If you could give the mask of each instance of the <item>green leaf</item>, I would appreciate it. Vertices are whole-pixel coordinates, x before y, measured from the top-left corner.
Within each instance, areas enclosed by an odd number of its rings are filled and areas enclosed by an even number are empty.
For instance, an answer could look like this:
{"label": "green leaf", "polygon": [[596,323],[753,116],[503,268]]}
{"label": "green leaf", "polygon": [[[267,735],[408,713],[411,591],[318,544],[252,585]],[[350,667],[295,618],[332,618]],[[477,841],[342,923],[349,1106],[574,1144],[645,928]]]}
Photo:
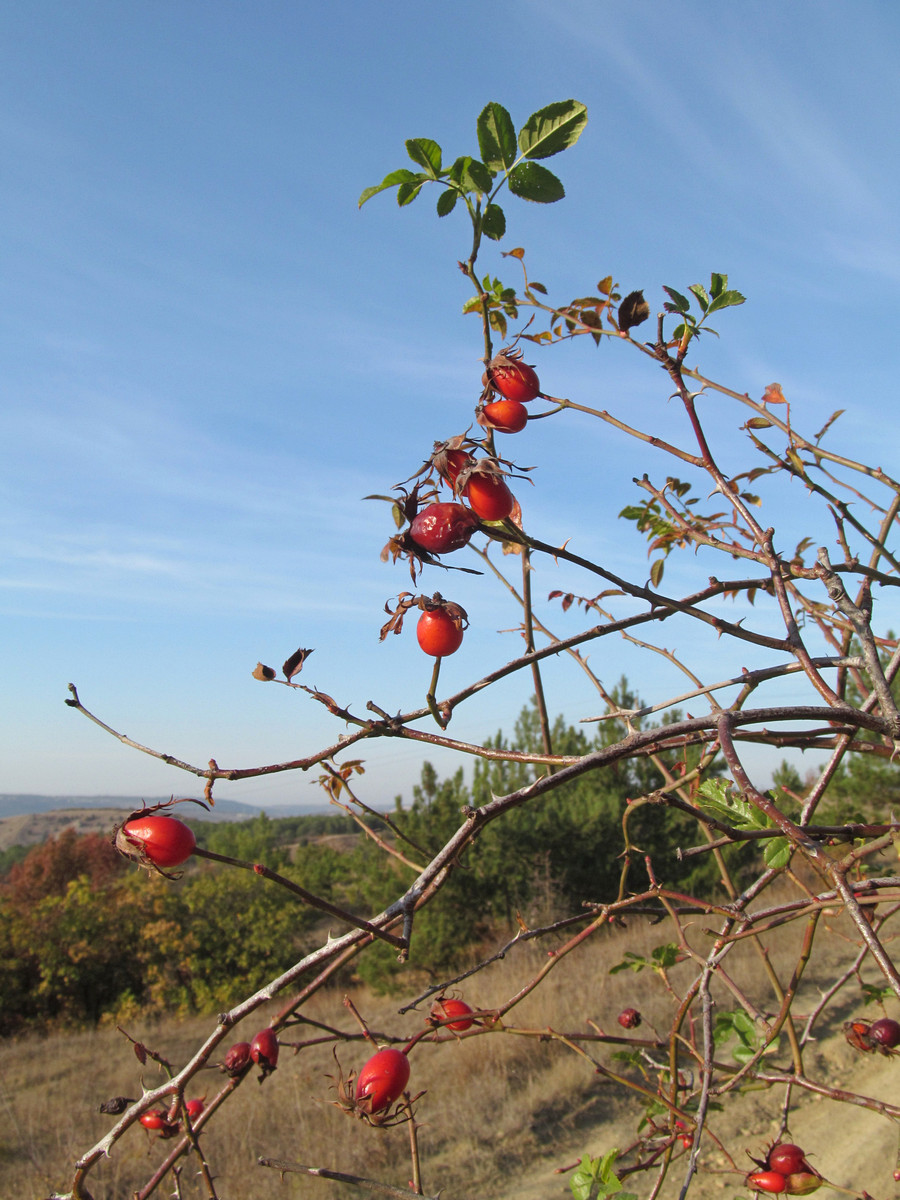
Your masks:
{"label": "green leaf", "polygon": [[771,869],[781,869],[787,866],[792,854],[792,847],[788,838],[780,837],[769,840],[765,847],[763,856],[766,866]]}
{"label": "green leaf", "polygon": [[436,208],[438,217],[443,217],[449,214],[455,206],[458,198],[459,193],[453,188],[447,188],[438,198]]}
{"label": "green leaf", "polygon": [[362,206],[366,201],[379,192],[417,178],[416,174],[405,168],[401,168],[388,174],[381,184],[370,187],[363,191],[358,202],[358,208]]}
{"label": "green leaf", "polygon": [[589,1155],[585,1155],[570,1180],[569,1186],[575,1200],[605,1200],[610,1196],[615,1195],[621,1200],[629,1200],[632,1194],[621,1192],[622,1185],[613,1170],[619,1154],[619,1149],[614,1149],[597,1159],[592,1159]]}
{"label": "green leaf", "polygon": [[665,286],[662,288],[670,297],[673,302],[675,310],[684,314],[688,313],[690,306],[690,301],[683,295],[672,288]]}
{"label": "green leaf", "polygon": [[556,154],[568,148],[578,140],[587,123],[587,110],[584,104],[573,100],[567,100],[554,103],[532,114],[519,132],[517,145],[526,159],[542,159]]}
{"label": "green leaf", "polygon": [[481,219],[481,232],[492,241],[499,241],[506,232],[506,217],[503,210],[499,204],[488,204],[484,215]]}
{"label": "green leaf", "polygon": [[703,782],[698,789],[697,803],[701,810],[718,819],[733,824],[740,829],[768,828],[768,824],[764,816],[727,783],[723,780],[711,779]]}
{"label": "green leaf", "polygon": [[442,169],[441,152],[441,147],[431,139],[423,138],[406,140],[405,145],[410,158],[424,168],[432,178],[439,178]]}
{"label": "green leaf", "polygon": [[754,1057],[761,1044],[759,1029],[747,1013],[742,1010],[721,1011],[716,1014],[714,1033],[714,1038],[717,1048],[736,1037],[738,1044],[731,1051],[732,1056],[738,1063],[745,1063]]}
{"label": "green leaf", "polygon": [[650,965],[649,960],[630,951],[626,951],[623,961],[610,968],[608,972],[610,975],[619,973],[625,970],[630,969],[635,972],[639,972]]}
{"label": "green leaf", "polygon": [[886,998],[892,994],[892,990],[889,986],[883,987],[865,983],[860,983],[865,1005],[874,1002],[883,1003]]}
{"label": "green leaf", "polygon": [[511,192],[523,199],[540,203],[551,203],[561,199],[566,195],[561,181],[547,169],[534,162],[525,162],[517,164],[508,174],[508,184]]}
{"label": "green leaf", "polygon": [[709,303],[709,297],[704,287],[700,284],[690,285],[689,289],[697,299],[702,311],[706,313]]}
{"label": "green leaf", "polygon": [[496,172],[508,170],[513,164],[517,156],[517,145],[514,127],[509,113],[503,106],[495,102],[490,102],[478,116],[477,127],[478,141],[481,158],[489,170]]}
{"label": "green leaf", "polygon": [[650,569],[650,577],[651,583],[654,588],[658,587],[663,577],[665,562],[664,558],[660,558],[653,562]]}
{"label": "green leaf", "polygon": [[667,969],[677,964],[681,958],[679,947],[674,943],[667,943],[654,948],[652,952],[653,965],[658,968]]}
{"label": "green leaf", "polygon": [[403,182],[398,186],[397,201],[399,206],[404,206],[412,202],[418,195],[424,182],[427,182],[427,177],[420,174],[415,176],[411,179]]}
{"label": "green leaf", "polygon": [[711,277],[710,292],[714,300],[727,288],[728,274],[711,273]]}
{"label": "green leaf", "polygon": [[715,297],[711,302],[708,311],[712,312],[726,307],[739,305],[744,303],[746,299],[741,293],[733,290],[728,290]]}
{"label": "green leaf", "polygon": [[467,192],[476,192],[484,194],[490,192],[492,181],[491,174],[483,164],[470,156],[462,156],[456,160],[450,169],[450,178],[457,182]]}

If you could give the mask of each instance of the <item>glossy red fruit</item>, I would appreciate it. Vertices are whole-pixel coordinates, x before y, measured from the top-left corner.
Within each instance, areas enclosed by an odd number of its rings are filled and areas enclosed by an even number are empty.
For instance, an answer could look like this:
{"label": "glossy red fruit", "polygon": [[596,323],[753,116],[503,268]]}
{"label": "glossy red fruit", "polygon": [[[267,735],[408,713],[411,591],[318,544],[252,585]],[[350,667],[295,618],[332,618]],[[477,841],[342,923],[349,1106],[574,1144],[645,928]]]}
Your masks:
{"label": "glossy red fruit", "polygon": [[150,1110],[140,1116],[139,1121],[146,1129],[153,1131],[161,1131],[169,1124],[167,1114],[161,1110]]}
{"label": "glossy red fruit", "polygon": [[[473,1011],[471,1007],[461,999],[452,997],[442,997],[435,1001],[431,1008],[431,1016],[437,1021],[446,1023],[445,1028],[458,1032],[465,1031],[473,1025],[474,1019],[471,1015]],[[452,1020],[447,1018],[459,1018]]]}
{"label": "glossy red fruit", "polygon": [[452,654],[459,649],[463,639],[463,629],[461,623],[442,608],[423,612],[417,623],[416,632],[420,648],[427,654],[433,657],[442,657]]}
{"label": "glossy red fruit", "polygon": [[279,1047],[276,1033],[268,1026],[255,1035],[251,1043],[249,1053],[252,1061],[261,1067],[264,1073],[268,1073],[274,1070],[277,1064],[279,1053]]}
{"label": "glossy red fruit", "polygon": [[443,554],[459,549],[466,545],[477,527],[477,520],[470,509],[460,503],[430,503],[411,520],[409,532],[411,539],[424,550],[433,554]]}
{"label": "glossy red fruit", "polygon": [[802,1171],[807,1167],[804,1152],[800,1146],[792,1143],[780,1143],[773,1146],[767,1156],[766,1163],[767,1167],[782,1174],[787,1175]]}
{"label": "glossy red fruit", "polygon": [[640,1012],[633,1008],[625,1008],[619,1014],[617,1018],[618,1023],[625,1029],[637,1028],[641,1024],[642,1020]]}
{"label": "glossy red fruit", "polygon": [[753,1172],[746,1177],[746,1184],[755,1190],[778,1194],[786,1192],[786,1177],[781,1173],[770,1170]]}
{"label": "glossy red fruit", "polygon": [[464,493],[473,511],[484,521],[497,521],[502,520],[511,514],[515,505],[515,498],[501,476],[477,471],[469,479],[465,486]]}
{"label": "glossy red fruit", "polygon": [[116,845],[121,852],[131,857],[148,859],[158,867],[173,867],[185,862],[194,851],[196,843],[194,835],[190,828],[172,816],[152,814],[130,820],[118,831]]}
{"label": "glossy red fruit", "polygon": [[540,393],[540,386],[537,374],[532,367],[509,355],[499,354],[488,364],[487,373],[490,384],[506,399],[525,403],[536,398]]}
{"label": "glossy red fruit", "polygon": [[223,1065],[226,1072],[232,1076],[239,1074],[247,1067],[251,1060],[251,1047],[249,1042],[240,1042],[231,1046],[225,1056]]}
{"label": "glossy red fruit", "polygon": [[205,1104],[203,1099],[197,1098],[186,1102],[185,1107],[187,1114],[192,1122],[196,1121],[203,1112],[205,1108]]}
{"label": "glossy red fruit", "polygon": [[868,1037],[880,1047],[892,1049],[900,1045],[900,1023],[890,1018],[880,1018],[871,1024],[868,1031]]}
{"label": "glossy red fruit", "polygon": [[492,428],[505,433],[515,433],[524,429],[528,419],[528,413],[523,403],[517,400],[502,399],[484,405],[483,412],[485,417]]}
{"label": "glossy red fruit", "polygon": [[370,1114],[377,1113],[388,1107],[400,1097],[407,1085],[410,1074],[410,1066],[408,1058],[403,1052],[394,1048],[386,1048],[379,1051],[369,1059],[360,1071],[356,1084],[356,1103]]}

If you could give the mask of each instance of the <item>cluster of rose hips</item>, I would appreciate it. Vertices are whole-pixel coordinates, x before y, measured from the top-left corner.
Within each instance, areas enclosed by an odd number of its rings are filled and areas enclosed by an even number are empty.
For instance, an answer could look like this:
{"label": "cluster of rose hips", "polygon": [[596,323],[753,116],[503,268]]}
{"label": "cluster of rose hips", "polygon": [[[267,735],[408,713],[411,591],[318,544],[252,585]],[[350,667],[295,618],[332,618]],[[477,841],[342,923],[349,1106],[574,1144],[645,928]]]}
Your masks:
{"label": "cluster of rose hips", "polygon": [[844,1031],[847,1041],[857,1049],[866,1052],[878,1051],[889,1056],[900,1046],[900,1023],[890,1018],[881,1018],[871,1023],[860,1020],[855,1020],[845,1024]]}
{"label": "cluster of rose hips", "polygon": [[[156,1109],[143,1113],[139,1119],[144,1128],[150,1132],[154,1132],[162,1139],[167,1139],[176,1135],[180,1131],[177,1108],[168,1110]],[[197,1099],[188,1100],[184,1105],[184,1110],[192,1125],[204,1111],[204,1099]]]}
{"label": "cluster of rose hips", "polygon": [[[410,526],[401,534],[391,539],[383,556],[410,557],[414,579],[416,563],[435,561],[435,557],[461,549],[468,543],[480,522],[502,522],[514,515],[518,506],[496,457],[477,457],[469,451],[477,446],[461,436],[437,444],[429,465],[454,493],[454,501],[432,500],[419,509],[418,484],[403,507]],[[484,390],[476,413],[479,424],[491,431],[511,433],[522,431],[529,417],[525,404],[542,394],[535,369],[523,362],[519,351],[509,350],[494,356],[483,375]],[[424,611],[417,627],[418,641],[424,652],[437,658],[456,652],[462,641],[462,627],[437,608]]]}
{"label": "cluster of rose hips", "polygon": [[[242,1042],[234,1044],[226,1054],[221,1068],[232,1077],[239,1075],[253,1062],[261,1068],[260,1082],[275,1069],[278,1060],[279,1046],[276,1033],[268,1027],[259,1032],[250,1043]],[[179,1103],[177,1099],[168,1111],[161,1109],[153,1109],[141,1115],[139,1121],[146,1130],[157,1133],[159,1138],[166,1139],[173,1137],[179,1132]],[[193,1099],[184,1103],[184,1111],[192,1124],[201,1116],[205,1107],[205,1099]],[[156,818],[166,820],[173,818]]]}
{"label": "cluster of rose hips", "polygon": [[749,1174],[746,1179],[747,1185],[755,1190],[772,1194],[805,1195],[814,1191],[822,1185],[823,1179],[807,1162],[804,1150],[794,1143],[776,1143],[769,1150],[764,1160],[753,1160],[759,1169]]}
{"label": "cluster of rose hips", "polygon": [[260,1082],[276,1069],[279,1055],[279,1045],[275,1031],[270,1027],[266,1027],[254,1036],[253,1041],[236,1043],[228,1049],[221,1068],[231,1077],[242,1074],[252,1061],[261,1068]]}
{"label": "cluster of rose hips", "polygon": [[[338,1096],[336,1106],[371,1125],[381,1127],[407,1118],[401,1109],[391,1113],[391,1106],[401,1097],[407,1086],[410,1076],[409,1051],[418,1037],[403,1050],[392,1047],[381,1048],[367,1060],[354,1081],[353,1072],[346,1078],[340,1074],[336,1084]],[[458,997],[439,996],[432,1005],[426,1023],[433,1028],[441,1027],[460,1034],[477,1023],[473,1008]]]}

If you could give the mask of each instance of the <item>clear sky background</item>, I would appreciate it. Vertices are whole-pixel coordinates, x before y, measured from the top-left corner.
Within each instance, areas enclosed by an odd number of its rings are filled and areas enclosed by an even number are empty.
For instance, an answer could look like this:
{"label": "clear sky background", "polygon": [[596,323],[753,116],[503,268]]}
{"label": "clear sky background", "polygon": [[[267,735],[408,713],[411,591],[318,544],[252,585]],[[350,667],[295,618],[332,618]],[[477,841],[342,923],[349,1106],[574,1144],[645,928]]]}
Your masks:
{"label": "clear sky background", "polygon": [[[831,444],[891,468],[898,442],[895,357],[900,256],[898,212],[900,9],[888,1],[615,2],[349,3],[39,0],[0,11],[0,290],[0,592],[3,650],[0,792],[133,795],[198,794],[192,778],[123,747],[63,705],[71,679],[90,709],[135,739],[197,764],[242,767],[307,755],[343,730],[305,695],[250,678],[258,658],[277,667],[298,645],[316,647],[302,677],[361,713],[370,698],[390,712],[420,704],[431,673],[412,631],[378,644],[384,601],[410,585],[405,569],[378,561],[392,528],[387,507],[361,499],[411,475],[437,440],[464,431],[480,389],[480,328],[460,311],[471,290],[455,265],[469,250],[464,216],[435,217],[436,190],[400,211],[389,192],[357,210],[359,192],[406,162],[404,138],[432,136],[450,158],[477,151],[475,116],[490,99],[507,106],[517,126],[542,105],[572,96],[588,105],[589,125],[576,147],[547,164],[565,180],[567,199],[549,207],[505,199],[509,236],[485,249],[481,268],[516,279],[500,250],[524,245],[531,273],[559,299],[590,293],[605,274],[661,305],[661,283],[684,289],[720,270],[749,300],[717,321],[722,341],[703,340],[693,362],[753,396],[779,380],[807,432],[846,407]],[[539,422],[503,445],[518,462],[540,468],[522,499],[528,529],[642,580],[647,548],[615,515],[638,496],[631,476],[673,468],[600,425],[579,418]],[[532,353],[545,387],[688,442],[662,375],[618,343],[596,350],[585,342]],[[518,652],[517,614],[497,587],[432,570],[421,583],[464,602],[473,621],[462,650],[443,664],[442,689],[453,690]],[[370,764],[362,795],[377,806],[410,789],[424,756],[416,746],[388,741],[359,749]],[[590,661],[610,686],[623,671],[651,702],[684,687],[658,658],[643,667],[624,645],[602,645]],[[494,690],[456,715],[451,731],[468,738],[511,726],[528,695],[525,681]],[[265,805],[322,802],[307,775],[219,785],[219,796]],[[547,668],[550,708],[576,720],[600,709],[571,667]],[[717,677],[752,661],[714,658],[674,631],[665,642]],[[596,590],[566,570],[544,566],[535,589]],[[704,580],[713,567],[689,561],[666,571],[671,590]],[[715,433],[747,419],[706,407]],[[559,634],[575,632],[578,618],[543,609]],[[792,495],[771,520],[799,517],[803,497]],[[734,437],[724,465],[743,462]]]}

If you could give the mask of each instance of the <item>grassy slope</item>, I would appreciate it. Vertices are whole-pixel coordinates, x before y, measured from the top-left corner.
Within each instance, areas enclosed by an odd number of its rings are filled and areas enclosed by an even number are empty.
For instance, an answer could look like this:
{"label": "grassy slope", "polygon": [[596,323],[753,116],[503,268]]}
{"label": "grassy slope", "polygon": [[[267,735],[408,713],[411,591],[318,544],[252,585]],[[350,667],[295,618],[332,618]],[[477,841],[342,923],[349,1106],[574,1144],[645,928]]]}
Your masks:
{"label": "grassy slope", "polygon": [[[548,1200],[567,1196],[566,1177],[553,1169],[632,1140],[640,1113],[594,1073],[590,1064],[561,1045],[507,1032],[440,1045],[420,1044],[413,1053],[412,1089],[428,1089],[418,1108],[425,1189],[449,1199],[478,1196],[484,1200]],[[216,1116],[203,1140],[222,1200],[368,1194],[329,1183],[281,1177],[254,1165],[260,1154],[348,1171],[405,1185],[410,1175],[406,1129],[371,1130],[333,1108],[327,1075],[336,1072],[330,1048],[320,1045],[293,1057],[285,1047],[277,1072],[261,1087],[250,1077]],[[96,1111],[102,1098],[139,1094],[141,1069],[127,1041],[112,1028],[90,1032],[18,1039],[0,1047],[0,1186],[0,1198],[42,1197],[67,1186],[73,1161],[103,1134],[111,1122]],[[565,961],[506,1021],[530,1032],[584,1030],[590,1020],[617,1034],[616,1015],[627,1004],[641,1008],[647,1025],[664,1029],[669,1010],[665,995],[648,973],[607,974],[626,948],[644,954],[667,935],[634,921],[627,931],[614,931]],[[897,1136],[888,1120],[858,1108],[801,1098],[790,1131],[807,1148],[819,1170],[834,1181],[879,1197],[892,1194]],[[843,1040],[840,1023],[863,1008],[851,991],[828,1010],[809,1058],[816,1078],[894,1100],[900,1061],[855,1053]],[[750,1166],[743,1149],[759,1154],[778,1125],[782,1093],[756,1091],[728,1100],[711,1124],[744,1169]],[[164,1146],[133,1127],[88,1184],[96,1200],[126,1200],[161,1158]],[[486,1008],[503,1001],[546,962],[546,948],[522,947],[464,986],[465,998]],[[179,1064],[213,1023],[197,1019],[150,1029],[135,1025],[128,1030]],[[406,1037],[421,1027],[420,1015],[396,1013],[414,994],[390,1001],[360,994],[353,998],[373,1028]],[[824,935],[829,951],[803,984],[794,1012],[807,1013],[833,977],[834,961],[849,949],[839,932]],[[307,1010],[310,1016],[348,1031],[355,1027],[335,992],[318,996]],[[692,1194],[701,1197],[748,1195],[739,1175],[706,1173]],[[796,925],[779,934],[783,952],[772,955],[783,979],[790,973],[802,931]],[[729,958],[729,969],[751,993],[760,974],[748,946],[739,965]],[[360,1066],[367,1055],[359,1043],[339,1048],[344,1070]],[[189,1093],[213,1096],[224,1077],[210,1070]],[[676,1197],[687,1164],[684,1157],[673,1169],[662,1196]],[[725,1162],[709,1139],[700,1153],[704,1167],[721,1170]],[[256,1013],[234,1035],[247,1041],[267,1019]],[[182,1183],[185,1200],[202,1195],[188,1170]],[[676,989],[688,976],[688,968],[676,967],[671,975]],[[631,1184],[641,1197],[651,1190],[648,1176]],[[160,1079],[150,1063],[143,1073],[148,1088]],[[596,1055],[610,1065],[609,1047]]]}

